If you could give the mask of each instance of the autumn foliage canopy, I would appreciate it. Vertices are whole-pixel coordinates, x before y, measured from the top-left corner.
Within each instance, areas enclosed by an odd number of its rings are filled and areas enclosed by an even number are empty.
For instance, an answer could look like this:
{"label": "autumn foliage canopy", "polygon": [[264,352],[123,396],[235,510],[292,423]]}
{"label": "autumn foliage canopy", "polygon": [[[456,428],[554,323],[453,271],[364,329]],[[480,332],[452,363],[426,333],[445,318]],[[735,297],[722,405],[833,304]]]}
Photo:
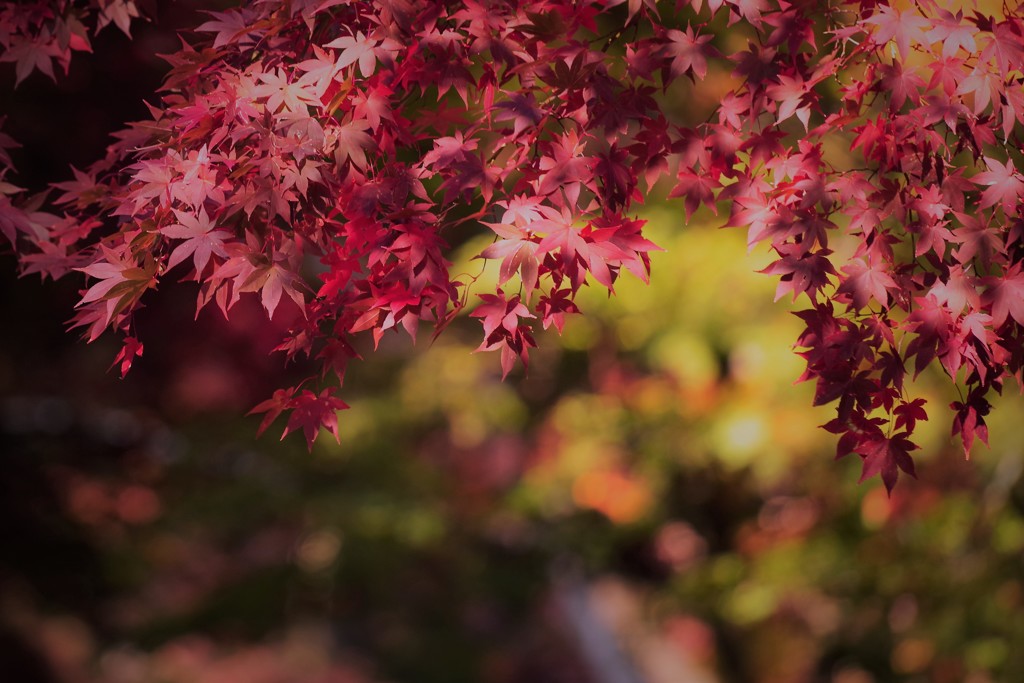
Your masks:
{"label": "autumn foliage canopy", "polygon": [[[496,0],[261,0],[214,12],[182,40],[148,120],[128,124],[99,161],[37,195],[18,188],[9,153],[15,141],[0,136],[0,230],[16,251],[25,274],[83,279],[73,323],[90,342],[109,330],[123,337],[122,374],[143,349],[132,316],[154,287],[199,282],[198,307],[216,306],[228,316],[241,297],[258,297],[269,317],[284,306],[300,312],[278,350],[316,360],[323,371],[259,404],[264,429],[281,415],[311,442],[323,427],[338,436],[339,393],[359,335],[439,333],[464,308],[483,325],[479,350],[499,352],[503,373],[528,360],[537,327],[561,329],[582,286],[613,289],[625,272],[646,280],[658,247],[644,237],[638,206],[659,181],[679,200],[680,225],[698,210],[719,213],[719,224],[746,230],[751,248],[764,243],[777,255],[765,272],[778,279],[777,297],[799,298],[805,330],[796,342],[818,404],[835,404],[836,414],[824,427],[838,436],[838,456],[854,453],[891,489],[901,472],[913,475],[914,426],[929,416],[907,379],[937,364],[963,394],[952,406],[952,427],[968,453],[976,438],[985,439],[988,398],[1024,368],[1024,8],[941,4],[762,0],[541,0],[525,3]],[[128,0],[50,0],[0,4],[0,61],[12,63],[18,83],[36,70],[55,78],[94,33],[110,23],[126,33],[146,14],[145,3]],[[452,274],[446,255],[467,232],[494,236],[479,257],[499,264],[498,288],[480,292],[472,276]],[[714,101],[711,116],[694,121],[688,101]]]}

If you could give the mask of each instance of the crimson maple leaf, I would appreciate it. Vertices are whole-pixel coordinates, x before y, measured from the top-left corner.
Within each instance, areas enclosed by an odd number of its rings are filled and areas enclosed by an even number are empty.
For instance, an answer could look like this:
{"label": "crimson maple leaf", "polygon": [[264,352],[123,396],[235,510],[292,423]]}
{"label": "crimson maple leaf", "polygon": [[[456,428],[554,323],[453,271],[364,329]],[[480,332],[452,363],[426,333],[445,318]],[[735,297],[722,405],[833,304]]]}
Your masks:
{"label": "crimson maple leaf", "polygon": [[895,418],[894,429],[899,429],[905,427],[908,434],[913,432],[918,420],[927,420],[928,416],[923,406],[927,401],[922,398],[918,398],[911,401],[902,403],[893,410]]}
{"label": "crimson maple leaf", "polygon": [[296,391],[295,387],[286,389],[279,389],[275,391],[272,397],[260,403],[249,411],[248,415],[260,413],[265,413],[265,414],[257,430],[257,436],[261,435],[283,412],[293,406],[292,399]]}
{"label": "crimson maple leaf", "polygon": [[781,276],[776,292],[775,300],[777,301],[787,292],[792,292],[794,301],[800,293],[806,294],[812,301],[816,301],[818,291],[828,284],[828,275],[838,275],[827,257],[832,252],[826,248],[812,253],[806,253],[801,244],[784,244],[775,248],[782,257],[759,272]]}
{"label": "crimson maple leaf", "polygon": [[693,214],[704,203],[713,213],[717,214],[717,208],[715,202],[715,190],[721,187],[721,183],[711,175],[704,173],[695,173],[687,169],[680,169],[676,185],[669,194],[669,198],[681,197],[685,198],[684,204],[687,222]]}
{"label": "crimson maple leaf", "polygon": [[335,437],[336,441],[340,442],[338,427],[337,411],[350,408],[345,402],[331,394],[331,389],[327,388],[321,391],[319,395],[309,390],[305,390],[299,395],[292,398],[290,402],[291,414],[281,437],[283,439],[289,432],[301,428],[307,441],[307,447],[311,452],[313,442],[321,429],[325,429]]}
{"label": "crimson maple leaf", "polygon": [[131,367],[135,356],[142,357],[144,348],[143,345],[136,337],[129,336],[124,339],[123,347],[112,363],[111,368],[120,362],[120,369],[121,377],[124,378]]}
{"label": "crimson maple leaf", "polygon": [[537,346],[531,335],[529,326],[520,324],[520,318],[534,318],[527,307],[522,303],[518,295],[506,300],[503,290],[498,289],[496,295],[486,294],[479,295],[483,302],[469,315],[481,318],[484,330],[484,339],[476,351],[502,350],[501,362],[503,371],[503,379],[509,373],[518,357],[526,368],[528,364],[528,348]]}
{"label": "crimson maple leaf", "polygon": [[988,429],[984,419],[990,410],[990,405],[986,399],[977,392],[972,392],[965,402],[954,402],[949,405],[956,413],[953,421],[952,430],[952,436],[960,435],[965,455],[969,459],[974,441],[976,437],[988,446]]}
{"label": "crimson maple leaf", "polygon": [[870,437],[859,445],[858,451],[864,459],[859,483],[879,473],[889,495],[896,484],[900,470],[916,479],[915,467],[909,452],[920,448],[908,439],[909,433],[905,431],[889,437],[878,434]]}

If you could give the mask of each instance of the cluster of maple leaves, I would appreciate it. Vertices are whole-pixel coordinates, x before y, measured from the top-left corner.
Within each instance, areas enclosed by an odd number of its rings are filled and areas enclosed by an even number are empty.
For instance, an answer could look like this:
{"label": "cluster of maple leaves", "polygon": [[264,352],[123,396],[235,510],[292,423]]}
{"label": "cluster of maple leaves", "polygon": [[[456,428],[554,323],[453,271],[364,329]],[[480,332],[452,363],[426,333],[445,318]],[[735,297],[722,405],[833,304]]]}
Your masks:
{"label": "cluster of maple leaves", "polygon": [[[414,338],[422,320],[439,330],[474,296],[485,350],[499,350],[505,374],[534,347],[534,326],[561,328],[581,287],[596,284],[612,291],[623,269],[646,281],[653,250],[633,212],[656,181],[669,178],[688,218],[701,207],[729,207],[728,225],[748,229],[750,246],[766,242],[778,257],[765,272],[779,277],[778,295],[806,296],[799,346],[819,404],[836,403],[837,455],[860,454],[865,478],[878,473],[890,490],[901,471],[913,475],[911,433],[927,412],[907,391],[905,377],[937,361],[962,392],[952,423],[968,454],[975,438],[986,439],[987,396],[1011,375],[1020,383],[1024,351],[1024,245],[1022,129],[1024,109],[1024,10],[953,12],[930,0],[904,4],[767,0],[538,0],[523,3],[498,0],[260,0],[213,13],[173,56],[160,104],[116,136],[104,159],[53,187],[61,192],[49,202],[0,182],[0,228],[20,254],[24,271],[57,278],[75,270],[89,277],[73,322],[91,341],[110,328],[123,334],[122,373],[143,349],[133,332],[132,314],[148,290],[174,279],[200,283],[199,308],[213,303],[227,314],[242,295],[258,296],[269,317],[287,299],[302,312],[279,350],[321,360],[324,374],[280,391],[253,411],[266,413],[261,431],[282,414],[311,442],[323,426],[338,436],[339,391],[357,336],[402,329]],[[46,74],[88,43],[83,21],[128,28],[140,9],[129,0],[0,4],[0,61],[15,61],[18,81],[37,68]],[[466,226],[494,234],[482,257],[500,262],[498,289],[480,293],[450,274],[446,238]],[[709,120],[693,125],[672,114],[671,85],[684,80],[692,92],[725,80],[729,86]],[[0,138],[0,174],[10,172],[9,139]]]}

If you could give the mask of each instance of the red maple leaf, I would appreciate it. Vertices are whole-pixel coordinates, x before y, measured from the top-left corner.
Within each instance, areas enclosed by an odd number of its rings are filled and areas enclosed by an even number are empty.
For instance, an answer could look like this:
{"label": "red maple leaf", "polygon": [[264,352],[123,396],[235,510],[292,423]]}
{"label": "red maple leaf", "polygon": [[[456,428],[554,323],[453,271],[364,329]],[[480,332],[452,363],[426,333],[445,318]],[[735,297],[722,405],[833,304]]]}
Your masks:
{"label": "red maple leaf", "polygon": [[319,395],[309,390],[305,390],[299,395],[292,398],[289,406],[292,411],[287,424],[282,434],[282,440],[289,432],[301,428],[307,441],[307,447],[311,452],[313,442],[322,428],[328,430],[340,444],[338,428],[337,411],[349,408],[347,404],[340,399],[332,395],[332,389],[323,389]]}
{"label": "red maple leaf", "polygon": [[489,227],[504,238],[497,241],[480,254],[480,258],[491,259],[502,259],[499,272],[498,285],[501,286],[518,272],[523,284],[525,298],[529,300],[538,280],[539,264],[537,253],[539,245],[526,230],[504,224],[488,224]]}
{"label": "red maple leaf", "polygon": [[956,412],[952,426],[952,436],[960,434],[965,456],[969,460],[975,437],[979,439],[988,446],[988,430],[984,419],[990,408],[990,404],[982,395],[975,391],[968,398],[965,402],[954,402],[949,405]]}
{"label": "red maple leaf", "polygon": [[721,187],[721,183],[711,175],[704,173],[699,174],[687,169],[680,169],[676,185],[669,194],[669,198],[684,197],[684,206],[688,222],[693,213],[704,203],[713,213],[717,214],[717,208],[715,202],[715,190]]}
{"label": "red maple leaf", "polygon": [[792,292],[794,301],[800,293],[806,294],[812,301],[816,301],[817,292],[828,284],[828,275],[838,275],[827,257],[832,252],[825,248],[812,253],[805,253],[803,246],[799,244],[783,244],[775,248],[782,257],[759,272],[781,276],[776,292],[775,300],[778,301],[786,292]]}
{"label": "red maple leaf", "polygon": [[901,11],[885,5],[878,5],[874,14],[866,19],[865,23],[872,24],[878,27],[872,37],[877,45],[883,45],[891,40],[895,42],[899,50],[901,58],[906,60],[910,53],[910,42],[927,43],[927,37],[923,30],[930,25],[930,21],[913,9]]}
{"label": "red maple leaf", "polygon": [[1024,272],[1022,272],[1022,264],[1018,262],[1012,266],[1000,277],[985,277],[982,282],[988,287],[982,298],[983,304],[989,308],[993,321],[993,325],[998,328],[1010,317],[1019,325],[1024,326]]}
{"label": "red maple leaf", "polygon": [[691,26],[688,25],[685,32],[673,28],[666,33],[665,53],[672,61],[670,68],[673,75],[678,76],[692,72],[697,79],[704,79],[707,73],[707,60],[705,54],[705,45],[712,39],[713,35],[695,35]]}
{"label": "red maple leaf", "polygon": [[143,345],[136,337],[129,336],[124,339],[122,348],[114,360],[111,367],[120,363],[120,371],[122,379],[124,378],[131,367],[135,356],[141,357],[143,354]]}
{"label": "red maple leaf", "polygon": [[850,295],[855,309],[859,310],[867,307],[869,298],[873,298],[885,308],[889,307],[889,290],[895,290],[899,287],[889,274],[884,266],[880,267],[873,260],[869,263],[861,259],[855,259],[842,269],[846,276],[836,292]]}
{"label": "red maple leaf", "polygon": [[511,371],[517,357],[523,364],[525,369],[528,365],[528,348],[536,346],[528,325],[520,324],[520,318],[534,318],[527,307],[522,303],[518,295],[506,300],[503,290],[498,289],[496,295],[486,294],[479,295],[483,302],[469,315],[483,319],[484,339],[476,351],[488,351],[498,349],[502,351],[501,361],[503,372],[503,379]]}
{"label": "red maple leaf", "polygon": [[879,473],[887,491],[890,494],[897,481],[900,470],[916,479],[915,467],[909,452],[919,447],[909,440],[909,432],[905,431],[889,437],[880,434],[871,436],[860,444],[857,449],[864,459],[859,483]]}
{"label": "red maple leaf", "polygon": [[1014,215],[1022,194],[1024,194],[1024,180],[1013,164],[1012,160],[1007,160],[1004,164],[987,157],[983,157],[989,171],[981,172],[972,177],[972,181],[980,185],[989,186],[982,193],[981,202],[978,207],[982,209],[998,204],[1002,207],[1007,215]]}

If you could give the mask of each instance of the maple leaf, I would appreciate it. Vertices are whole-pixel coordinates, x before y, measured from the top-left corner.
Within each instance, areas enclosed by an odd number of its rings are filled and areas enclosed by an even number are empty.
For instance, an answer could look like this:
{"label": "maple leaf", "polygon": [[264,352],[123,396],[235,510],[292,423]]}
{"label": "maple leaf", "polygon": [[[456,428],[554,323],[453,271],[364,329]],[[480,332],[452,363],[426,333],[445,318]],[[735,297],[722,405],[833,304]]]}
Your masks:
{"label": "maple leaf", "polygon": [[1004,246],[998,233],[990,228],[986,222],[973,215],[969,215],[955,211],[955,215],[963,226],[953,232],[952,241],[958,242],[961,246],[952,252],[952,256],[961,264],[966,265],[973,259],[978,259],[984,266],[988,266],[994,258],[998,258],[1004,250]]}
{"label": "maple leaf", "polygon": [[111,23],[115,25],[127,36],[131,38],[130,26],[132,19],[139,18],[141,13],[133,0],[102,0],[100,14],[97,20],[97,31]]}
{"label": "maple leaf", "polygon": [[[592,250],[607,259],[610,263],[624,267],[644,283],[648,284],[651,265],[648,253],[654,251],[663,251],[661,247],[644,237],[642,231],[646,221],[625,219],[620,216],[608,216],[594,220],[588,227],[589,236],[593,243]],[[610,243],[610,246],[601,246],[605,243]]]}
{"label": "maple leaf", "polygon": [[695,35],[691,26],[688,25],[685,32],[674,29],[667,31],[666,36],[668,41],[665,45],[665,51],[667,56],[672,58],[671,67],[672,75],[679,76],[690,72],[699,79],[704,79],[707,74],[707,62],[704,52],[706,48],[702,47],[712,39],[712,35]]}
{"label": "maple leaf", "polygon": [[514,122],[513,137],[516,137],[528,129],[539,124],[543,115],[536,105],[536,100],[530,92],[528,95],[512,94],[507,99],[495,104],[494,108],[498,110],[495,114],[495,121],[505,121],[510,120]]}
{"label": "maple leaf", "polygon": [[912,9],[901,11],[886,5],[878,5],[875,12],[863,22],[877,26],[873,38],[876,44],[883,45],[891,40],[895,42],[899,50],[901,58],[905,60],[909,57],[911,40],[920,43],[927,43],[928,39],[924,29],[930,26],[931,22]]}
{"label": "maple leaf", "polygon": [[597,159],[584,155],[585,143],[573,130],[567,134],[559,137],[551,146],[549,154],[545,154],[540,160],[539,169],[542,173],[537,191],[542,195],[548,195],[559,190],[565,192],[570,204],[575,204],[578,200],[582,185],[590,182]]}
{"label": "maple leaf", "polygon": [[260,413],[266,413],[257,430],[257,436],[261,435],[284,411],[289,409],[294,406],[293,399],[296,389],[293,388],[275,390],[272,397],[260,403],[250,410],[248,415]]}
{"label": "maple leaf", "polygon": [[477,149],[479,141],[475,139],[466,140],[462,131],[456,131],[455,136],[445,136],[433,140],[434,148],[423,156],[422,163],[425,167],[432,167],[436,170],[446,169],[465,159],[469,153]]}
{"label": "maple leaf", "polygon": [[984,419],[991,407],[987,400],[977,391],[973,391],[965,402],[956,401],[950,404],[950,408],[956,412],[952,425],[952,436],[960,435],[965,457],[969,460],[975,437],[979,439],[988,446],[988,430]]}
{"label": "maple leaf", "polygon": [[392,89],[382,84],[377,84],[364,91],[357,91],[352,94],[353,115],[356,120],[365,119],[372,130],[377,130],[384,120],[394,122],[395,120],[390,98],[393,93]]}
{"label": "maple leaf", "polygon": [[215,229],[215,223],[210,219],[204,207],[196,215],[174,209],[173,211],[179,222],[162,228],[160,232],[167,237],[186,240],[172,250],[166,267],[169,270],[192,254],[197,278],[201,276],[212,254],[224,258],[228,257],[223,241],[232,235],[226,230]]}
{"label": "maple leaf", "polygon": [[256,266],[236,288],[237,293],[261,291],[261,304],[267,312],[268,318],[272,318],[284,292],[304,311],[304,296],[299,290],[300,280],[294,273],[278,264],[274,263]]}
{"label": "maple leaf", "polygon": [[927,293],[939,303],[947,307],[951,313],[958,315],[967,307],[973,310],[981,306],[981,298],[979,294],[977,278],[967,275],[961,266],[955,265],[950,268],[946,281],[937,281]]}
{"label": "maple leaf", "polygon": [[145,291],[156,286],[156,262],[151,258],[145,257],[141,264],[126,250],[113,249],[100,244],[101,258],[86,266],[74,269],[100,280],[83,294],[76,307],[82,309],[70,327],[89,325],[87,333],[89,342],[95,340],[115,317],[135,304]]}
{"label": "maple leaf", "polygon": [[303,86],[311,86],[318,97],[323,98],[332,84],[342,72],[343,67],[339,65],[333,54],[317,46],[313,45],[314,58],[297,63],[295,67],[305,74],[296,82]]}
{"label": "maple leaf", "polygon": [[504,224],[486,224],[503,238],[493,244],[482,252],[479,257],[487,259],[503,259],[499,271],[498,286],[503,285],[518,272],[523,284],[525,298],[529,300],[538,280],[539,266],[537,255],[539,245],[527,230]]}
{"label": "maple leaf", "polygon": [[779,74],[779,82],[768,87],[766,91],[767,95],[778,102],[777,122],[781,123],[791,116],[795,114],[807,130],[810,114],[810,105],[816,97],[810,89],[811,84],[807,83],[799,76],[791,76],[784,74]]}
{"label": "maple leaf", "polygon": [[817,292],[828,283],[828,275],[838,275],[827,256],[832,252],[825,248],[812,253],[806,253],[800,244],[784,244],[775,248],[782,257],[759,272],[781,276],[777,289],[775,298],[776,302],[787,292],[792,292],[794,301],[800,293],[806,294],[812,301],[816,300]]}
{"label": "maple leaf", "polygon": [[964,22],[963,10],[958,10],[955,15],[943,8],[938,8],[937,15],[933,20],[933,27],[926,35],[928,43],[939,41],[943,42],[942,55],[945,59],[953,58],[961,48],[969,54],[975,53],[977,49],[975,39],[978,32],[977,26],[970,22]]}
{"label": "maple leaf", "polygon": [[76,269],[100,280],[83,294],[80,303],[87,303],[106,298],[113,288],[129,280],[128,272],[137,267],[133,257],[102,247],[104,258],[84,267]]}
{"label": "maple leaf", "polygon": [[374,148],[374,139],[365,132],[370,126],[369,122],[362,120],[352,120],[340,126],[331,128],[330,133],[336,142],[335,153],[335,158],[340,165],[347,159],[359,169],[365,169],[367,165],[366,151]]}
{"label": "maple leaf", "polygon": [[899,111],[908,100],[915,106],[920,103],[921,93],[925,86],[924,80],[919,77],[915,68],[898,62],[894,62],[883,69],[882,87],[889,94],[890,106],[893,111]]}
{"label": "maple leaf", "polygon": [[895,419],[893,427],[897,430],[904,428],[906,434],[913,433],[915,426],[918,421],[924,421],[928,419],[928,415],[924,408],[927,399],[918,398],[908,402],[903,402],[898,406],[894,408],[893,413]]}
{"label": "maple leaf", "polygon": [[1013,265],[1001,277],[986,277],[981,281],[988,287],[982,297],[982,303],[989,309],[995,328],[1001,327],[1009,316],[1019,325],[1024,326],[1024,272],[1022,272],[1022,263],[1018,262]]}
{"label": "maple leaf", "polygon": [[553,323],[560,335],[563,331],[566,314],[577,314],[581,312],[572,299],[572,291],[568,289],[553,290],[549,295],[541,295],[536,310],[541,314],[543,327],[546,330]]}
{"label": "maple leaf", "polygon": [[137,338],[129,336],[125,338],[122,348],[112,363],[111,367],[120,363],[120,371],[122,379],[124,378],[131,367],[135,356],[141,357],[143,354],[143,345]]}
{"label": "maple leaf", "polygon": [[876,435],[859,444],[858,451],[864,458],[862,471],[859,483],[879,473],[887,491],[890,495],[897,481],[900,470],[916,479],[916,474],[914,464],[909,452],[919,447],[909,440],[909,432],[903,431],[888,437]]}
{"label": "maple leaf", "polygon": [[106,185],[97,182],[94,173],[88,173],[71,166],[75,178],[71,181],[52,183],[53,188],[64,190],[63,194],[55,200],[57,204],[75,204],[76,208],[83,209],[101,198],[108,191]]}
{"label": "maple leaf", "polygon": [[614,144],[607,152],[599,154],[594,169],[594,176],[600,183],[598,194],[602,203],[611,211],[615,211],[620,207],[628,205],[631,200],[642,201],[641,195],[636,191],[637,180],[636,175],[631,165],[628,151]]}
{"label": "maple leaf", "polygon": [[258,77],[259,84],[252,91],[253,96],[259,98],[266,98],[266,107],[271,112],[277,112],[282,106],[287,110],[293,112],[306,112],[308,106],[316,106],[320,104],[320,96],[300,79],[293,81],[283,69],[278,68],[273,72],[262,73]]}
{"label": "maple leaf", "polygon": [[0,56],[0,62],[15,62],[16,88],[33,70],[37,69],[55,81],[52,60],[60,54],[59,49],[51,39],[47,30],[34,39],[19,36],[15,36]]}
{"label": "maple leaf", "polygon": [[940,304],[936,297],[930,295],[915,299],[916,306],[907,319],[908,327],[918,335],[908,345],[906,354],[907,358],[915,355],[915,378],[935,358],[937,353],[946,350],[954,320],[948,308]]}
{"label": "maple leaf", "polygon": [[873,298],[885,308],[889,308],[889,290],[894,290],[899,287],[888,273],[885,267],[873,262],[868,263],[861,259],[854,259],[841,270],[846,276],[837,289],[837,293],[850,294],[855,310],[861,310],[867,306],[869,298]]}
{"label": "maple leaf", "polygon": [[333,391],[327,387],[318,394],[308,389],[296,394],[297,388],[277,389],[271,398],[255,406],[248,414],[265,413],[257,432],[260,436],[284,411],[292,411],[281,436],[282,441],[290,432],[301,429],[307,441],[307,447],[312,452],[312,446],[321,429],[327,429],[340,444],[338,426],[337,411],[350,408],[345,402],[333,395]]}
{"label": "maple leaf", "polygon": [[[169,206],[172,200],[172,187],[177,174],[176,165],[177,160],[172,153],[163,158],[142,160],[130,169],[137,169],[133,176],[133,180],[137,187],[128,194],[118,212],[133,215],[140,213],[154,199],[158,199],[158,203],[162,206]],[[133,208],[128,208],[128,200],[132,200],[134,204]]]}
{"label": "maple leaf", "polygon": [[224,11],[205,11],[212,19],[196,27],[196,31],[217,33],[213,43],[213,48],[217,49],[232,42],[240,46],[254,42],[256,38],[263,34],[264,30],[253,25],[255,19],[260,15],[256,9],[243,7],[238,9],[231,9]]}
{"label": "maple leaf", "polygon": [[677,179],[677,185],[670,191],[669,198],[685,197],[686,220],[688,221],[701,204],[706,205],[713,213],[717,214],[717,208],[715,202],[715,190],[721,187],[721,183],[715,178],[708,174],[698,174],[686,169],[680,169]]}
{"label": "maple leaf", "polygon": [[959,95],[972,94],[974,102],[973,110],[976,115],[981,114],[993,100],[993,93],[999,95],[1003,90],[1001,77],[986,70],[975,68],[967,77],[961,79],[955,92]]}
{"label": "maple leaf", "polygon": [[983,62],[994,56],[996,60],[1001,73],[1007,75],[1016,70],[1024,63],[1024,47],[1022,47],[1022,30],[1018,19],[1017,21],[1001,21],[994,24],[988,36],[989,40],[981,50],[979,59]]}
{"label": "maple leaf", "polygon": [[469,315],[483,319],[484,339],[476,351],[488,351],[498,349],[502,351],[501,362],[504,379],[511,370],[517,358],[523,363],[524,367],[528,367],[528,348],[536,345],[530,333],[529,326],[520,324],[520,318],[535,318],[521,301],[518,295],[506,300],[503,290],[498,289],[496,294],[483,294],[479,295],[483,302]]}
{"label": "maple leaf", "polygon": [[565,274],[571,279],[576,287],[581,286],[586,274],[579,269],[580,262],[585,263],[589,262],[589,247],[580,230],[574,223],[574,218],[568,208],[560,212],[542,205],[540,209],[545,217],[533,223],[531,227],[536,230],[548,232],[539,243],[538,256],[550,253],[556,254]]}
{"label": "maple leaf", "polygon": [[339,68],[344,68],[357,62],[361,74],[365,79],[373,75],[377,62],[376,49],[382,42],[365,35],[361,32],[357,32],[355,36],[342,36],[324,45],[325,48],[341,48],[341,52],[335,66]]}
{"label": "maple leaf", "polygon": [[297,396],[292,397],[289,403],[291,414],[281,437],[282,439],[289,433],[297,429],[301,429],[306,439],[308,449],[312,452],[312,446],[321,429],[325,429],[335,437],[336,441],[340,444],[337,411],[350,408],[345,402],[332,395],[332,389],[323,389],[319,395],[309,390],[305,390]]}
{"label": "maple leaf", "polygon": [[1020,201],[1021,196],[1024,192],[1024,179],[1014,166],[1012,160],[1008,160],[1003,164],[991,158],[983,157],[988,170],[976,174],[970,179],[976,184],[988,186],[982,193],[981,202],[978,207],[982,209],[999,204],[1007,215],[1016,214],[1016,206]]}

